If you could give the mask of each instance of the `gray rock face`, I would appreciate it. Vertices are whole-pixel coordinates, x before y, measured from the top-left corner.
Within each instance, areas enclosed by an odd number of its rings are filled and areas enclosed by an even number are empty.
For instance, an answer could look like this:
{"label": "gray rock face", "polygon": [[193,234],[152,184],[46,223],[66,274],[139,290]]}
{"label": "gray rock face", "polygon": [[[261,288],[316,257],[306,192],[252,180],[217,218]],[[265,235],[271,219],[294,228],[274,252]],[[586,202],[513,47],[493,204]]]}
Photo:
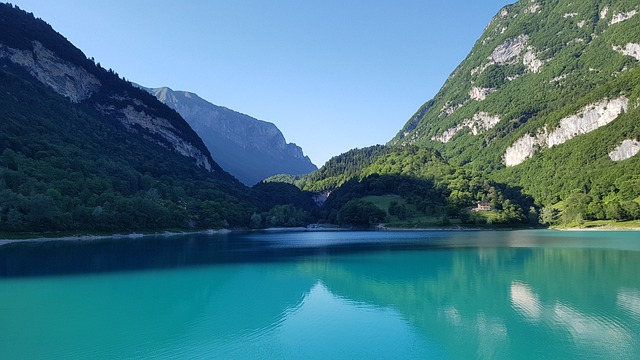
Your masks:
{"label": "gray rock face", "polygon": [[99,89],[101,85],[99,80],[83,68],[72,64],[64,60],[57,57],[54,53],[47,49],[39,41],[32,41],[32,50],[22,50],[11,48],[0,43],[0,58],[7,58],[12,62],[23,67],[32,75],[40,81],[52,88],[55,92],[68,98],[74,103],[78,103],[88,98]]}
{"label": "gray rock face", "polygon": [[503,158],[506,166],[514,166],[523,162],[534,155],[539,148],[544,147],[550,148],[554,146],[559,145],[577,136],[588,133],[594,130],[606,125],[617,118],[621,114],[627,111],[629,102],[628,98],[623,96],[613,99],[605,99],[584,108],[577,114],[561,119],[560,124],[556,129],[549,131],[546,127],[538,132],[535,137],[526,134],[519,139],[511,146],[506,151]]}
{"label": "gray rock face", "polygon": [[638,13],[635,9],[631,11],[622,13],[618,13],[614,14],[610,22],[610,26],[630,19]]}
{"label": "gray rock face", "polygon": [[520,55],[523,50],[526,43],[528,39],[528,35],[521,35],[515,38],[509,39],[502,44],[496,48],[494,50],[489,58],[489,63],[502,64],[507,63],[513,59]]}
{"label": "gray rock face", "polygon": [[275,125],[269,122],[258,120],[247,115],[239,113],[224,107],[217,106],[201,98],[196,94],[184,91],[175,91],[166,87],[151,89],[146,89],[160,100],[181,114],[202,139],[210,151],[215,161],[219,163],[223,168],[247,185],[252,185],[270,176],[282,173],[293,174],[305,174],[318,169],[295,143],[287,143],[283,135]]}
{"label": "gray rock face", "polygon": [[613,49],[625,55],[634,57],[636,60],[640,61],[640,44],[634,43],[627,43],[624,48],[620,46],[613,46]]}
{"label": "gray rock face", "polygon": [[501,119],[499,115],[492,116],[485,112],[481,112],[472,116],[472,119],[466,119],[463,123],[445,131],[442,135],[431,137],[432,140],[447,143],[459,132],[466,128],[469,128],[474,136],[478,135],[485,130],[489,130],[499,123]]}
{"label": "gray rock face", "polygon": [[184,156],[195,159],[197,165],[209,171],[212,171],[212,165],[205,153],[204,153],[193,144],[182,137],[177,133],[169,120],[161,117],[151,115],[128,104],[126,108],[120,109],[101,107],[100,111],[112,117],[119,119],[125,127],[132,129],[135,125],[150,133],[161,137],[170,144],[173,150]]}
{"label": "gray rock face", "polygon": [[613,161],[622,161],[630,158],[640,153],[640,141],[633,139],[626,139],[618,146],[614,150],[609,153],[609,158]]}
{"label": "gray rock face", "polygon": [[503,43],[495,48],[492,53],[488,58],[488,62],[482,66],[471,70],[471,75],[483,73],[489,66],[496,64],[507,64],[514,63],[523,51],[529,38],[528,35],[523,34],[517,37],[508,39]]}

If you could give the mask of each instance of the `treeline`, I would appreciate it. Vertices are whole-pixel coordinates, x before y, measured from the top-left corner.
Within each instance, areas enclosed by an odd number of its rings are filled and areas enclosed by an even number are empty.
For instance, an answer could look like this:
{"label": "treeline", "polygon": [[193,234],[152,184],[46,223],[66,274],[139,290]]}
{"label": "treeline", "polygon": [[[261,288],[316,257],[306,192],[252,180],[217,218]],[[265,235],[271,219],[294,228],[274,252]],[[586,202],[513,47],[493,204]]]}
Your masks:
{"label": "treeline", "polygon": [[[317,209],[310,196],[291,185],[281,184],[260,184],[250,189],[235,184],[216,181],[206,172],[178,174],[169,171],[157,177],[149,173],[143,174],[124,163],[108,162],[99,160],[95,163],[87,159],[75,158],[72,168],[69,161],[52,159],[58,166],[68,162],[67,166],[54,169],[50,162],[27,157],[6,148],[0,158],[0,232],[15,232],[102,231],[106,232],[149,231],[168,229],[184,230],[284,226],[302,226],[314,221]],[[257,224],[253,214],[264,214],[264,218]]]}
{"label": "treeline", "polygon": [[[625,196],[625,190],[617,189],[618,190],[603,198],[587,193],[576,191],[569,196],[566,200],[556,206],[548,205],[541,209],[540,216],[541,223],[551,225],[581,225],[584,221],[595,220],[608,220],[619,221],[640,220],[640,204],[635,199],[629,200],[624,200],[634,196]],[[637,175],[635,180],[628,183],[635,189],[628,189],[636,196],[640,191],[640,177]]]}
{"label": "treeline", "polygon": [[[203,171],[187,172],[188,166],[183,166],[184,173],[175,173],[175,162],[172,173],[170,166],[160,166],[155,170],[160,173],[142,173],[124,162],[103,159],[52,157],[43,158],[41,154],[31,158],[6,148],[0,157],[0,232],[102,231],[106,232],[127,231],[149,231],[167,229],[182,229],[187,230],[202,229],[283,226],[300,226],[313,222],[316,208],[310,196],[291,185],[281,184],[260,184],[252,188],[216,180]],[[256,225],[254,213],[265,213],[265,220]]]}
{"label": "treeline", "polygon": [[[619,144],[627,134],[640,134],[639,110],[633,109],[605,128],[575,139],[571,146],[561,145],[516,167],[488,173],[473,163],[463,166],[450,165],[436,150],[420,146],[388,146],[377,151],[375,155],[360,162],[343,154],[340,164],[351,163],[351,178],[345,181],[345,175],[327,168],[324,173],[327,177],[321,178],[316,174],[317,183],[304,182],[308,187],[333,191],[321,209],[324,221],[346,225],[353,223],[364,227],[370,222],[384,222],[385,216],[406,217],[406,205],[394,203],[383,216],[362,198],[369,196],[399,195],[413,210],[423,215],[441,218],[444,225],[456,220],[462,223],[573,225],[589,220],[621,220],[640,220],[640,161],[637,156],[624,161],[613,162],[607,156],[612,138],[606,136],[607,130],[619,135],[614,141]],[[479,203],[488,203],[493,214],[488,218],[468,210]],[[322,187],[341,182],[342,185],[334,189]]]}
{"label": "treeline", "polygon": [[[0,158],[0,164],[7,167],[0,169],[0,230],[11,232],[38,231],[73,231],[80,230],[103,231],[139,231],[159,229],[182,229],[240,227],[248,225],[248,217],[255,207],[247,201],[233,195],[229,190],[233,186],[220,184],[207,178],[206,174],[198,174],[188,178],[170,172],[157,178],[148,173],[143,174],[124,163],[93,162],[75,157],[76,171],[69,167],[54,168],[48,161],[40,161],[6,149]],[[67,160],[51,159],[59,165]],[[115,170],[109,174],[101,174],[102,170]],[[96,165],[106,167],[98,169]]]}
{"label": "treeline", "polygon": [[[353,179],[332,193],[323,207],[325,221],[345,225],[354,224],[363,226],[368,224],[358,222],[360,218],[376,219],[377,223],[367,223],[373,225],[385,222],[386,213],[382,215],[363,199],[368,196],[377,195],[398,195],[420,215],[439,219],[440,225],[447,225],[455,221],[465,224],[485,225],[489,223],[494,225],[507,224],[537,224],[537,211],[531,199],[521,196],[517,190],[500,186],[478,178],[465,179],[461,177],[450,183],[435,183],[429,180],[420,179],[399,175],[372,175],[360,180]],[[402,220],[417,214],[407,214],[407,206],[393,201],[388,209],[388,214]],[[484,218],[471,211],[480,202],[488,202],[494,215],[489,222]]]}
{"label": "treeline", "polygon": [[302,190],[318,192],[337,188],[352,178],[360,176],[363,169],[369,165],[376,159],[389,150],[385,145],[377,145],[360,149],[353,149],[332,158],[318,170],[293,181]]}

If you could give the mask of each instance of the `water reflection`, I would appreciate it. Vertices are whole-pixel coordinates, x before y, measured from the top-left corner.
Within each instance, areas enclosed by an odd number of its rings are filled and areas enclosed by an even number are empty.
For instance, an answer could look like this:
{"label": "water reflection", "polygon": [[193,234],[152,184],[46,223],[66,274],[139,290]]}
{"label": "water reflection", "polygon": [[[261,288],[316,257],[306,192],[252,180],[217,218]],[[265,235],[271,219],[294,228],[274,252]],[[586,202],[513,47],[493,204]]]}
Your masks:
{"label": "water reflection", "polygon": [[586,314],[569,306],[561,304],[557,304],[553,309],[554,315],[554,319],[559,327],[566,329],[570,334],[575,345],[583,352],[590,353],[592,357],[615,359],[624,359],[633,358],[632,345],[633,340],[631,336],[621,323],[616,323],[613,319],[607,318],[606,314],[603,316]]}
{"label": "water reflection", "polygon": [[525,284],[515,281],[513,281],[511,285],[510,296],[511,294],[511,302],[514,309],[519,312],[526,319],[535,322],[539,321],[542,313],[542,307],[537,295]]}
{"label": "water reflection", "polygon": [[631,289],[623,288],[618,291],[617,296],[617,306],[622,309],[635,319],[640,321],[640,291],[636,289]]}
{"label": "water reflection", "polygon": [[[640,253],[620,245],[630,240],[623,234],[607,234],[606,239],[612,246],[576,246],[585,240],[572,233],[568,235],[549,232],[482,232],[475,240],[480,246],[472,247],[473,233],[437,233],[418,233],[356,233],[351,247],[349,233],[326,235],[312,234],[307,242],[304,234],[247,235],[217,243],[193,237],[186,244],[169,240],[167,249],[155,250],[156,242],[128,255],[145,256],[150,265],[134,271],[116,265],[111,255],[98,257],[109,271],[75,276],[49,277],[12,277],[0,281],[0,319],[0,348],[9,349],[10,358],[94,357],[113,358],[174,357],[261,358],[406,358],[481,359],[600,358],[619,359],[640,358]],[[27,252],[14,251],[8,259],[25,261]],[[162,267],[148,259],[160,259]],[[284,245],[294,238],[291,248]]]}
{"label": "water reflection", "polygon": [[417,329],[427,337],[445,345],[454,358],[608,358],[615,359],[636,358],[640,353],[640,323],[637,315],[640,308],[640,281],[636,274],[640,272],[640,254],[635,251],[575,247],[577,240],[572,236],[568,249],[555,242],[550,249],[544,246],[509,248],[454,249],[450,251],[402,252],[350,256],[345,259],[306,264],[304,270],[320,278],[332,292],[346,298],[396,309]]}
{"label": "water reflection", "polygon": [[542,322],[542,326],[560,334],[564,331],[569,334],[571,343],[566,345],[577,347],[580,352],[587,353],[602,358],[625,358],[633,353],[633,342],[635,341],[623,322],[615,318],[601,307],[599,314],[588,314],[576,309],[569,305],[557,302],[546,305],[541,303],[538,296],[528,285],[518,282],[513,282],[511,286],[511,300],[513,308],[525,319],[536,324]]}

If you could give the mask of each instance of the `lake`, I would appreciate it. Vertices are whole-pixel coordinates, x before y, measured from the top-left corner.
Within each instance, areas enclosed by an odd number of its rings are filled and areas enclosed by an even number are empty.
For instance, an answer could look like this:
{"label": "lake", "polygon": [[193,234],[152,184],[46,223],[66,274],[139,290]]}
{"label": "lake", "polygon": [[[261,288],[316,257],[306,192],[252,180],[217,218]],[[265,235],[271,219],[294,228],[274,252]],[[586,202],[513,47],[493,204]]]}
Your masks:
{"label": "lake", "polygon": [[270,359],[640,359],[640,232],[566,232],[547,230],[516,231],[299,232],[256,232],[209,235],[204,234],[80,241],[30,242],[0,246],[0,358],[6,359],[143,359],[147,358]]}

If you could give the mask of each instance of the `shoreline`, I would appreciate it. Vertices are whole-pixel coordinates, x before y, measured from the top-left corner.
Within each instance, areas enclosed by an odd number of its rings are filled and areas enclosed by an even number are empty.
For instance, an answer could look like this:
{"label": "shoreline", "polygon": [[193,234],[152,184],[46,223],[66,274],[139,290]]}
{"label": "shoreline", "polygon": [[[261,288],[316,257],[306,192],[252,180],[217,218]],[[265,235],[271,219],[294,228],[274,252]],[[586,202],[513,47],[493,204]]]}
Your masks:
{"label": "shoreline", "polygon": [[600,226],[596,227],[586,227],[564,228],[548,228],[552,230],[565,231],[587,231],[585,232],[592,231],[640,231],[640,228],[632,227],[627,228],[623,227]]}
{"label": "shoreline", "polygon": [[473,231],[496,230],[515,230],[513,229],[492,229],[470,228],[405,228],[363,229],[332,226],[309,226],[305,227],[280,227],[260,229],[232,229],[207,230],[180,232],[170,231],[151,233],[133,233],[125,234],[93,235],[89,234],[83,235],[55,236],[50,237],[42,236],[38,236],[16,239],[0,238],[0,246],[17,243],[34,243],[60,241],[93,241],[113,239],[132,239],[155,236],[158,237],[169,237],[195,234],[218,235],[223,235],[233,233],[258,232],[272,233],[285,232],[311,232],[362,231],[369,231],[373,232],[388,231],[392,232],[397,231]]}
{"label": "shoreline", "polygon": [[218,230],[207,230],[188,232],[175,232],[169,231],[154,233],[138,233],[122,234],[100,235],[77,235],[53,237],[38,237],[18,239],[6,239],[0,238],[0,246],[16,243],[27,242],[34,243],[54,241],[92,241],[112,239],[133,239],[152,236],[165,237],[170,237],[183,235],[198,234],[220,235],[229,234],[235,230],[223,229]]}
{"label": "shoreline", "polygon": [[254,232],[276,233],[279,232],[318,232],[351,231],[392,232],[413,231],[417,232],[422,231],[503,231],[536,230],[573,231],[577,232],[582,231],[586,232],[595,231],[640,231],[640,228],[632,227],[629,228],[608,226],[559,228],[555,227],[547,228],[480,228],[465,227],[425,228],[375,228],[367,229],[349,228],[333,226],[327,227],[321,227],[308,226],[306,227],[295,227],[289,228],[283,227],[259,229],[227,229],[191,231],[184,232],[170,231],[151,233],[141,233],[98,235],[80,235],[44,237],[45,236],[17,239],[12,239],[0,238],[0,246],[17,243],[34,243],[54,241],[92,241],[114,239],[132,239],[155,236],[156,237],[168,237],[197,234],[216,235],[224,235],[233,233]]}

